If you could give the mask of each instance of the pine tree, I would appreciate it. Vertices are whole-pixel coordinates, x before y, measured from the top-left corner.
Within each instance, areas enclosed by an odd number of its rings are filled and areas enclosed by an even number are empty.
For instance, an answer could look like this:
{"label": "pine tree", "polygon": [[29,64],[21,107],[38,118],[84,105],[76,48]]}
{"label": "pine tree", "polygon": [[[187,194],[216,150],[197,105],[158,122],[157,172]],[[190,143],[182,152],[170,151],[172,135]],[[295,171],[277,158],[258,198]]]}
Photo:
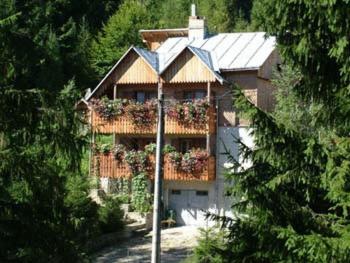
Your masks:
{"label": "pine tree", "polygon": [[79,89],[88,85],[88,67],[86,59],[86,49],[89,37],[88,27],[93,23],[85,18],[86,13],[78,13],[75,7],[79,6],[84,10],[89,5],[80,1],[19,1],[5,0],[0,2],[0,179],[0,262],[78,262],[83,259],[84,242],[94,232],[97,215],[96,207],[87,196],[88,186],[81,183],[83,179],[79,171],[82,149],[86,138],[81,133],[79,117],[74,110],[74,105],[80,96]]}
{"label": "pine tree", "polygon": [[235,104],[252,123],[251,127],[255,143],[254,149],[246,147],[240,140],[242,158],[251,160],[252,164],[251,168],[242,168],[231,155],[232,162],[236,163],[236,170],[227,174],[234,182],[231,192],[239,201],[233,204],[233,209],[239,212],[234,220],[225,219],[230,230],[230,239],[223,254],[228,262],[350,262],[349,218],[350,192],[350,142],[349,138],[350,94],[349,84],[350,76],[349,42],[350,24],[349,18],[350,4],[346,1],[310,1],[268,0],[260,1],[255,8],[257,19],[269,34],[276,35],[281,55],[288,67],[284,67],[282,74],[274,83],[278,89],[276,109],[274,113],[266,113],[249,102],[236,87]]}

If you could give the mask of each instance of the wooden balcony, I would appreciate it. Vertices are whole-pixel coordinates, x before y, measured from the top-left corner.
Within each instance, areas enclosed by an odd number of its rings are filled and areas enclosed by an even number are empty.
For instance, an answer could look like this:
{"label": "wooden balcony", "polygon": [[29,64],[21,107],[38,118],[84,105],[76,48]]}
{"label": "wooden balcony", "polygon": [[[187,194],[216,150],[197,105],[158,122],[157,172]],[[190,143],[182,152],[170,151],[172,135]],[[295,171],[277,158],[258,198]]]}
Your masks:
{"label": "wooden balcony", "polygon": [[[115,160],[113,154],[100,154],[97,156],[95,156],[93,164],[93,170],[96,176],[102,177],[117,178],[130,178],[131,180],[132,175],[130,169],[126,163]],[[163,165],[164,173],[164,180],[179,181],[211,181],[215,180],[215,157],[211,155],[208,159],[207,165],[202,172],[192,174],[177,170],[165,155],[164,166]],[[155,162],[153,156],[150,160],[151,166],[148,171],[150,180],[154,178],[154,170]]]}
{"label": "wooden balcony", "polygon": [[[156,134],[156,123],[149,125],[140,125],[134,124],[133,120],[126,116],[119,116],[113,119],[109,120],[104,119],[99,116],[96,112],[92,112],[92,130],[97,133],[109,134],[113,133],[118,134],[133,134],[137,135],[141,134],[145,135]],[[208,109],[207,115],[208,117],[208,122],[202,125],[198,124],[189,125],[182,123],[167,116],[165,116],[165,133],[170,134],[203,135],[209,133],[215,133],[216,127],[216,116],[215,109],[216,108],[212,107]]]}

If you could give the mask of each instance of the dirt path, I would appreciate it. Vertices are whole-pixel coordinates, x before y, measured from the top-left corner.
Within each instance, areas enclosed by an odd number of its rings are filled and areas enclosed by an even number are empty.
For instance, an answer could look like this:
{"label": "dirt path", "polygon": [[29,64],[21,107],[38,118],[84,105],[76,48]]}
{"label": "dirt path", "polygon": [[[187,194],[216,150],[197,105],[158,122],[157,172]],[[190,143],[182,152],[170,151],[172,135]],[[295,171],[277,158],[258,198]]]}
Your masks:
{"label": "dirt path", "polygon": [[[92,262],[99,263],[113,263],[150,262],[151,254],[152,232],[143,237],[136,237],[129,240],[104,249],[97,254]],[[161,233],[162,254],[161,255],[162,262],[172,262],[170,263],[180,262],[189,256],[196,245],[199,232],[197,227],[183,226],[184,227],[179,227],[167,229],[163,229]]]}

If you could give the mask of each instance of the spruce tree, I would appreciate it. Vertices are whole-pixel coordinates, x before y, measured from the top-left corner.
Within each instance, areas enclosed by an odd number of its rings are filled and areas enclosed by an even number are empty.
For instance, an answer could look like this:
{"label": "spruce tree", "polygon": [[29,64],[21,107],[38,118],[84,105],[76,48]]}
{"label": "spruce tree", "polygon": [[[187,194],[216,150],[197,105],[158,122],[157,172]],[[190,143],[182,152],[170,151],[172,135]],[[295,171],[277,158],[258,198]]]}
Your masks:
{"label": "spruce tree", "polygon": [[348,1],[318,1],[264,0],[255,5],[255,13],[257,20],[268,33],[277,37],[279,49],[284,62],[288,65],[274,83],[277,89],[277,105],[274,113],[268,113],[256,107],[236,88],[235,106],[251,121],[252,134],[255,144],[254,148],[248,148],[238,138],[241,148],[241,157],[252,161],[252,166],[248,168],[243,167],[230,155],[231,161],[236,164],[236,169],[229,171],[227,177],[233,180],[234,184],[230,191],[237,199],[232,208],[238,213],[234,219],[222,218],[230,230],[229,241],[223,253],[225,261],[232,262],[350,262],[349,218],[350,194],[350,142],[349,138],[350,94],[349,84],[350,76],[349,42],[350,24],[349,17],[350,5]]}
{"label": "spruce tree", "polygon": [[88,29],[92,22],[86,20],[85,13],[79,13],[75,7],[88,8],[88,4],[80,1],[19,1],[5,0],[0,2],[0,184],[0,262],[79,262],[83,259],[84,243],[94,232],[97,214],[96,207],[88,197],[88,185],[82,184],[83,178],[79,172],[82,149],[86,139],[81,131],[79,118],[73,107],[81,95],[79,90],[88,85],[88,66],[86,58],[86,50],[90,34]]}

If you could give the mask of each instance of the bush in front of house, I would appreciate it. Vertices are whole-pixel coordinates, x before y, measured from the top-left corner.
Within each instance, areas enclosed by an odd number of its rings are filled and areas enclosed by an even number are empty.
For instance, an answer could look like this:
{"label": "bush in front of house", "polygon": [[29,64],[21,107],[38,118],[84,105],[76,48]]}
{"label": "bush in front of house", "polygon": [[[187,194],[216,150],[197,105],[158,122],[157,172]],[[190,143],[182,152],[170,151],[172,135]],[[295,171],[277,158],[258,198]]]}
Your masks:
{"label": "bush in front of house", "polygon": [[108,233],[115,232],[122,229],[124,225],[123,224],[123,219],[124,213],[120,205],[121,205],[121,201],[119,198],[107,197],[104,200],[103,204],[99,206],[98,211],[98,223],[101,233],[104,234]]}
{"label": "bush in front of house", "polygon": [[207,229],[200,229],[200,236],[198,240],[198,244],[195,248],[192,256],[191,256],[184,261],[184,263],[223,263],[228,262],[224,254],[219,251],[223,251],[225,242],[225,233],[223,230],[216,228],[209,228]]}

